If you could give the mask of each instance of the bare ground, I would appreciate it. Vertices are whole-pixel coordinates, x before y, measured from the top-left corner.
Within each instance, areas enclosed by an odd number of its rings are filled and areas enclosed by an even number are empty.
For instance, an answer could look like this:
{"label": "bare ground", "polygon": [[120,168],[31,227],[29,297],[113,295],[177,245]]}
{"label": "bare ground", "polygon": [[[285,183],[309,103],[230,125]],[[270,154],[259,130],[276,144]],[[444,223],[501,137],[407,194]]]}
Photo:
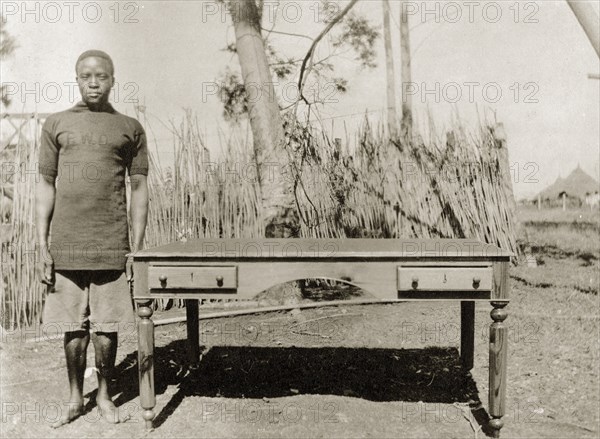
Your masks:
{"label": "bare ground", "polygon": [[[38,340],[42,334],[39,328],[4,335],[1,352],[1,437],[14,438],[144,437],[155,438],[220,437],[308,437],[445,438],[484,437],[487,402],[489,304],[476,305],[476,341],[475,366],[471,375],[459,368],[459,304],[447,302],[349,306],[243,316],[201,321],[202,362],[196,371],[187,367],[184,323],[161,326],[156,328],[155,375],[157,398],[155,428],[151,433],[144,430],[138,396],[135,330],[121,335],[114,383],[116,403],[122,416],[131,415],[130,421],[112,426],[99,418],[94,402],[96,381],[93,373],[86,381],[86,415],[55,431],[49,426],[65,409],[68,396],[65,364],[61,339]],[[510,334],[506,415],[501,438],[575,438],[598,437],[600,429],[598,259],[583,259],[576,255],[538,254],[539,268],[521,266],[511,269],[512,302],[508,307]],[[181,310],[172,310],[154,317],[181,315]],[[314,294],[330,300],[331,290]],[[93,365],[93,354],[90,348],[87,365]]]}

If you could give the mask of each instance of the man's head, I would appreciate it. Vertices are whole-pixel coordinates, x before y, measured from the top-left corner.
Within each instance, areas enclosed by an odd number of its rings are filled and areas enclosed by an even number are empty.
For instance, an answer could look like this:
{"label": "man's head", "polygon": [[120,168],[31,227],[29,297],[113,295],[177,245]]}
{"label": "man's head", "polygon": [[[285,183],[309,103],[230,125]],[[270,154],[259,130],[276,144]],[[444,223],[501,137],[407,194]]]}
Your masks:
{"label": "man's head", "polygon": [[84,102],[90,106],[95,107],[101,107],[107,103],[112,88],[114,84],[114,66],[112,60],[109,55],[102,51],[96,50],[88,50],[80,55],[76,63],[76,77],[81,95]]}

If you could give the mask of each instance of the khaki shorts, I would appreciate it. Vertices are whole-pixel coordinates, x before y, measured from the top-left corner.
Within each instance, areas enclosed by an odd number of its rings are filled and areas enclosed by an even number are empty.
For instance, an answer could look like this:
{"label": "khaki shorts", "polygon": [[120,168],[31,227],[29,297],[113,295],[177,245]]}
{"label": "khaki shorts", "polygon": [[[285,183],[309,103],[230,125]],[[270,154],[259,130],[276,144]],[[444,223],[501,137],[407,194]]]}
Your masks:
{"label": "khaki shorts", "polygon": [[59,330],[63,332],[86,330],[94,332],[118,332],[135,330],[135,318],[133,301],[125,271],[119,270],[60,270],[55,273],[56,281],[54,286],[48,287],[48,292],[44,306],[42,321],[46,330],[52,325],[55,332]]}

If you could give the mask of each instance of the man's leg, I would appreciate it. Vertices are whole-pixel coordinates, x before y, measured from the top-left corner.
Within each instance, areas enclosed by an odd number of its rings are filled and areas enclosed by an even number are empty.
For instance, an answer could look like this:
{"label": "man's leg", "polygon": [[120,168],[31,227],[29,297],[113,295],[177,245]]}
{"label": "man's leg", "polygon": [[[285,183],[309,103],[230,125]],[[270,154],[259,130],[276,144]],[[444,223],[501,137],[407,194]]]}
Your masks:
{"label": "man's leg", "polygon": [[78,331],[66,332],[64,336],[64,349],[66,357],[67,369],[70,388],[70,397],[68,407],[62,414],[61,418],[56,422],[52,424],[53,429],[68,423],[80,416],[83,412],[83,397],[84,375],[86,367],[86,359],[87,349],[89,342],[89,331]]}
{"label": "man's leg", "polygon": [[96,401],[99,410],[102,416],[108,421],[112,423],[116,423],[120,422],[117,409],[112,401],[111,396],[110,381],[114,371],[118,342],[118,332],[92,332],[92,341],[95,351],[95,362],[97,371],[98,387]]}
{"label": "man's leg", "polygon": [[96,398],[97,405],[101,415],[108,421],[112,423],[124,422],[129,416],[119,419],[118,411],[111,399],[111,379],[114,374],[116,357],[118,345],[118,331],[127,338],[128,333],[135,332],[135,319],[132,300],[125,272],[120,270],[100,270],[93,272],[90,284],[90,323],[94,348],[98,380],[98,390]]}
{"label": "man's leg", "polygon": [[54,332],[58,327],[64,334],[64,347],[70,391],[69,403],[58,421],[51,425],[56,428],[68,423],[80,416],[83,412],[83,388],[87,350],[90,338],[88,330],[89,326],[88,315],[88,281],[85,273],[77,270],[60,270],[55,272],[55,285],[49,288],[44,307],[42,320],[45,328],[51,328]]}

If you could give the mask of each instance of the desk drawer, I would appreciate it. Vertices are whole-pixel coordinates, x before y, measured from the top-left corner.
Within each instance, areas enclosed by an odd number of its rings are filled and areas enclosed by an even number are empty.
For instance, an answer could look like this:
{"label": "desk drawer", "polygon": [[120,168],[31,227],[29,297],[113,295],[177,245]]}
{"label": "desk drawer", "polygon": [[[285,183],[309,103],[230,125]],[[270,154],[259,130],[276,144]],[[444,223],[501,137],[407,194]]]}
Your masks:
{"label": "desk drawer", "polygon": [[209,289],[213,290],[224,289],[237,289],[237,267],[233,266],[150,266],[148,269],[148,287],[155,290],[176,289]]}
{"label": "desk drawer", "polygon": [[402,266],[398,268],[398,291],[491,291],[492,287],[492,267],[422,267]]}

